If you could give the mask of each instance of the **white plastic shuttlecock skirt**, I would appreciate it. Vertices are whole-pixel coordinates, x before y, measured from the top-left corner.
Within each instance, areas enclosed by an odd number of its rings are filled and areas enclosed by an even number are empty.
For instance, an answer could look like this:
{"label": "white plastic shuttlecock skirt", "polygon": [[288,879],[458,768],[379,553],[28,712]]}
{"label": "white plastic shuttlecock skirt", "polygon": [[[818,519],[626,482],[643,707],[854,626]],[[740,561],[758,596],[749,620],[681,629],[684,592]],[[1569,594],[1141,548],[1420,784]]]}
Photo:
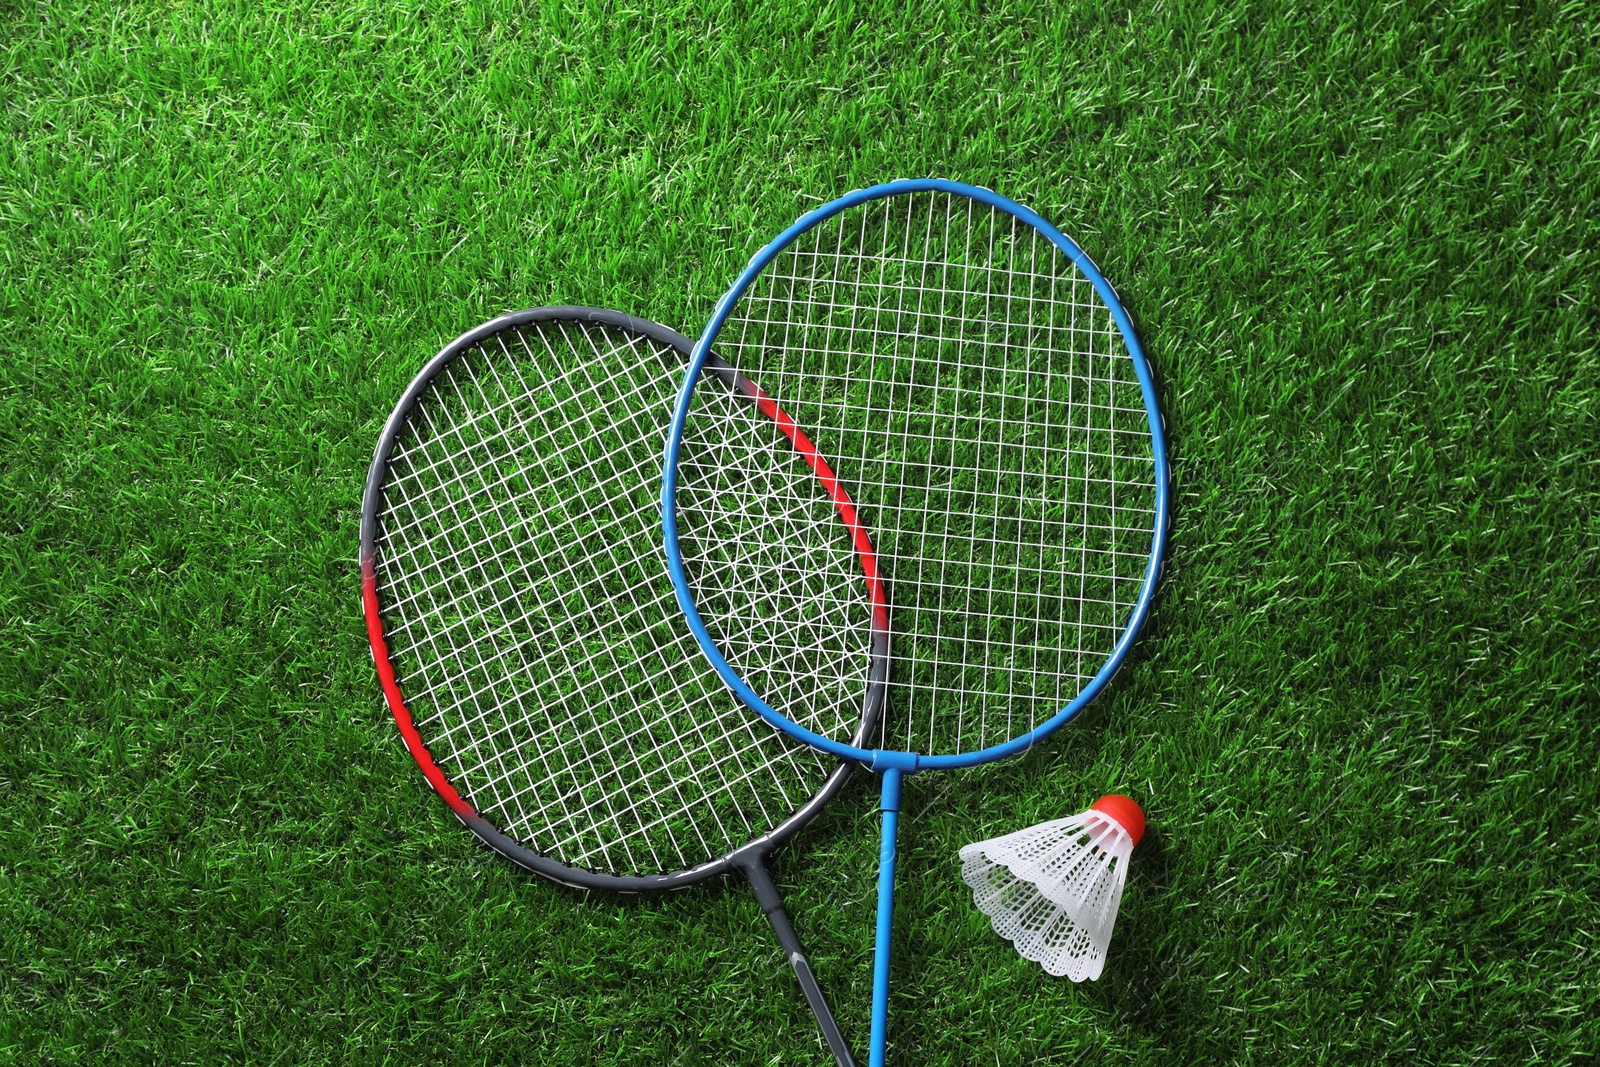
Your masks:
{"label": "white plastic shuttlecock skirt", "polygon": [[1092,809],[1078,815],[1044,823],[962,848],[963,878],[973,888],[976,907],[990,917],[995,932],[1013,943],[1021,956],[1041,964],[1048,973],[1078,981],[1097,979],[1102,973],[1126,877],[1127,866],[1136,841],[1129,831],[1104,812]]}

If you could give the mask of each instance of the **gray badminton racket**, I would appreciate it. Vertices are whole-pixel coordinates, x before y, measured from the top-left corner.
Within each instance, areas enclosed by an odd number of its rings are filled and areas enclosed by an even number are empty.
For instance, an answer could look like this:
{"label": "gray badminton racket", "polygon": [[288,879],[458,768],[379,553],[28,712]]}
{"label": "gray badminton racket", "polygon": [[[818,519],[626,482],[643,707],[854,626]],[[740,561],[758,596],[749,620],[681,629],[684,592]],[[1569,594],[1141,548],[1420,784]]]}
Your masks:
{"label": "gray badminton racket", "polygon": [[[421,370],[387,420],[370,467],[363,504],[360,557],[368,632],[383,690],[410,754],[459,819],[495,852],[567,886],[628,892],[673,889],[736,869],[749,878],[838,1064],[852,1061],[765,867],[769,853],[811,820],[844,783],[850,768],[751,718],[702,657],[675,602],[659,534],[660,460],[672,404],[693,346],[677,332],[637,318],[594,308],[553,307],[508,314],[460,336]],[[836,689],[807,715],[815,728],[862,740],[874,725],[879,703]],[[704,371],[706,395],[744,413],[758,412],[755,387],[714,358]]]}

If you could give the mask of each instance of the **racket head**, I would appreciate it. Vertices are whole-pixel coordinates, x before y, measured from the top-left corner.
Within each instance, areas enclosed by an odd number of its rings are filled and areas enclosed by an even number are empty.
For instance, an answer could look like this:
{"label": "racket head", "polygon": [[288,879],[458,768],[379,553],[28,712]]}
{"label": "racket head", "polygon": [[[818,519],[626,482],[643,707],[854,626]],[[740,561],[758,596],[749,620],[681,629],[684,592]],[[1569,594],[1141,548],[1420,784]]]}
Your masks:
{"label": "racket head", "polygon": [[[509,313],[462,334],[426,364],[406,389],[380,433],[363,495],[360,552],[364,614],[380,684],[408,751],[436,792],[478,839],[519,865],[568,886],[630,892],[676,888],[727,871],[743,853],[764,854],[807,824],[844,783],[851,769],[752,723],[699,654],[672,600],[659,539],[655,486],[671,403],[693,349],[687,338],[662,325],[605,309],[561,305]],[[753,387],[712,356],[701,365],[730,402],[754,411]],[[880,701],[862,700],[857,732],[865,737]]]}
{"label": "racket head", "polygon": [[[674,410],[663,468],[662,505],[668,567],[680,606],[707,659],[744,703],[788,734],[844,759],[909,769],[974,765],[1021,752],[1072,719],[1098,695],[1119,669],[1148,616],[1164,559],[1169,522],[1168,463],[1154,377],[1130,318],[1107,279],[1076,243],[1036,213],[989,190],[940,179],[914,179],[860,189],[807,213],[755,255],[719,303],[698,343]],[[999,424],[1017,389],[1025,404],[1058,405],[1065,420],[1053,430],[1085,434],[1081,450],[1045,432],[1034,453],[1060,461],[1042,474],[1084,481],[1085,489],[1059,503],[1081,510],[1079,582],[1113,590],[1109,598],[1078,592],[1096,617],[1078,621],[1071,687],[1055,702],[1030,692],[1030,714],[1007,717],[1007,729],[947,730],[929,716],[926,743],[918,747],[918,722],[898,731],[893,696],[876,749],[796,723],[732,661],[730,633],[713,633],[682,549],[684,506],[679,472],[684,442],[696,435],[698,362],[715,347],[806,427],[855,501],[888,589],[895,663],[891,690],[915,694],[921,674],[967,670],[960,651],[923,654],[922,643],[946,641],[925,616],[944,612],[935,575],[914,546],[903,554],[890,512],[905,516],[905,474],[897,488],[886,471],[895,461],[926,476],[942,434],[932,423],[984,425],[986,397],[1000,397],[987,422]],[[865,391],[869,402],[854,406],[900,419],[871,447],[851,401]],[[980,541],[999,551],[1009,542],[973,532],[964,548],[975,573]],[[1100,483],[1127,484],[1139,497],[1104,500]],[[1023,464],[1008,474],[1027,480],[1026,441],[1009,460]],[[1008,444],[991,432],[979,445],[1004,454]],[[942,498],[946,521],[964,495],[951,491]],[[1048,549],[1040,521],[1032,529],[1033,548]],[[1005,378],[1007,357],[1023,360],[1022,373]],[[1020,629],[1028,613],[1014,606],[1007,624]],[[1095,385],[1108,389],[1103,415],[1096,412]],[[1111,478],[1097,477],[1091,464],[1111,463]],[[1043,584],[1048,562],[1036,552],[1033,561]],[[949,693],[968,695],[964,673]],[[1116,453],[1118,443],[1137,443],[1139,452]],[[936,548],[947,552],[962,539],[946,537]],[[1097,360],[1105,360],[1106,380],[1097,382]],[[987,655],[1008,642],[984,640]],[[1016,516],[981,516],[1024,525]],[[885,489],[900,491],[899,503],[886,499]],[[908,582],[907,561],[922,568]],[[916,487],[931,500],[930,480]],[[1055,596],[1057,610],[1075,598]]]}

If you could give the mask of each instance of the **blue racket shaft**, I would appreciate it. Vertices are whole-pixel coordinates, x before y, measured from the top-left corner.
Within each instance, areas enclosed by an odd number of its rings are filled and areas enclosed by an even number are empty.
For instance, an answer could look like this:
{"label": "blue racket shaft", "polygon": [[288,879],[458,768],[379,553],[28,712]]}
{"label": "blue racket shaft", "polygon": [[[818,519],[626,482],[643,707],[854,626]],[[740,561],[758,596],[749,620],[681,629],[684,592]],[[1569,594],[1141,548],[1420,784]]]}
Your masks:
{"label": "blue racket shaft", "polygon": [[882,814],[877,922],[874,959],[873,992],[869,1054],[869,1067],[883,1067],[886,1046],[897,831],[901,793],[901,771],[891,768],[883,774],[880,806]]}

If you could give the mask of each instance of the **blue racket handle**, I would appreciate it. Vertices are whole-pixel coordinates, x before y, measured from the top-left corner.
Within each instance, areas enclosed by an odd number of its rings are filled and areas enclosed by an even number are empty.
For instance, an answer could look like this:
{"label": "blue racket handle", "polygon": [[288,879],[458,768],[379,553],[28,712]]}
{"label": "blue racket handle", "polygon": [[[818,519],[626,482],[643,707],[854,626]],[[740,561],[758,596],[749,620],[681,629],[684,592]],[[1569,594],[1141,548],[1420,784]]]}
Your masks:
{"label": "blue racket handle", "polygon": [[900,808],[902,770],[891,767],[884,771],[881,798],[882,824],[873,992],[869,1057],[869,1067],[884,1067],[887,1033],[890,957],[898,817]]}

